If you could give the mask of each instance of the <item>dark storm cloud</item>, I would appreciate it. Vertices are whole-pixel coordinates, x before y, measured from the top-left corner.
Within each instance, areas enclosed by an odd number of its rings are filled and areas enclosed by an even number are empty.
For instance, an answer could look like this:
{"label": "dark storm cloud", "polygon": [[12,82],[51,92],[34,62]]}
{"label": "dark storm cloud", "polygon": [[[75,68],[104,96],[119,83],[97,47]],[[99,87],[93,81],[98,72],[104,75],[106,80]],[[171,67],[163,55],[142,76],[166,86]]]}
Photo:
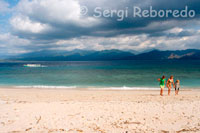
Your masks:
{"label": "dark storm cloud", "polygon": [[[45,50],[61,50],[84,49],[102,50],[106,49],[135,50],[141,50],[154,49],[169,50],[178,49],[197,48],[200,43],[199,39],[200,31],[199,23],[200,24],[199,16],[200,12],[200,0],[122,0],[118,1],[114,0],[20,0],[16,6],[9,6],[9,16],[3,19],[10,27],[3,25],[7,32],[0,32],[0,53],[8,54],[14,54]],[[143,10],[148,10],[151,6],[155,10],[182,10],[187,6],[189,10],[195,10],[196,14],[195,18],[175,18],[171,15],[168,17],[161,18],[157,17],[153,18],[148,17],[146,18],[133,17],[133,6],[139,7]],[[113,17],[103,17],[96,18],[94,11],[95,7],[100,7],[102,11],[109,9],[110,10],[128,10],[128,16],[121,21],[119,21],[119,17],[115,13]],[[88,9],[88,13],[85,15],[80,15],[80,7],[85,5]],[[4,5],[0,3],[0,7],[5,7]]]}
{"label": "dark storm cloud", "polygon": [[[126,34],[135,34],[133,35],[142,34],[148,34],[154,36],[157,34],[164,35],[166,34],[161,34],[162,32],[170,29],[176,27],[185,26],[180,22],[190,20],[195,20],[199,19],[200,5],[200,0],[180,0],[164,0],[153,0],[155,1],[147,0],[140,1],[136,0],[126,0],[122,1],[110,0],[104,1],[106,0],[97,1],[91,0],[79,1],[81,6],[87,6],[89,11],[88,16],[82,16],[85,17],[93,17],[94,13],[94,9],[97,7],[101,7],[103,9],[124,9],[128,7],[130,13],[133,6],[137,6],[143,9],[149,9],[150,5],[154,9],[159,10],[172,9],[181,10],[188,6],[189,9],[194,10],[197,14],[195,18],[175,18],[171,16],[167,18],[134,18],[130,16],[122,21],[117,21],[115,16],[111,18],[107,18],[103,17],[99,18],[100,23],[96,24],[92,26],[92,22],[84,25],[88,26],[81,26],[81,22],[79,23],[75,23],[69,20],[66,22],[54,20],[51,20],[51,18],[46,17],[49,10],[41,9],[43,8],[38,8],[37,4],[36,4],[30,8],[33,8],[33,12],[29,13],[24,13],[25,15],[29,17],[31,21],[49,25],[51,29],[36,33],[29,32],[18,29],[13,29],[13,33],[21,37],[36,40],[44,40],[51,39],[49,40],[60,39],[67,39],[76,37],[87,36],[92,36],[111,37]],[[161,23],[169,21],[172,21],[176,19],[175,23],[170,23],[167,25],[160,27]],[[148,26],[153,23],[157,23],[158,25],[157,27],[149,28]],[[187,33],[182,33],[183,35]],[[23,12],[19,13],[23,14]]]}
{"label": "dark storm cloud", "polygon": [[149,34],[150,37],[161,37],[162,36],[170,38],[180,38],[185,37],[192,36],[196,34],[199,34],[193,31],[189,31],[185,30],[186,31],[182,31],[177,33],[161,32],[157,32]]}

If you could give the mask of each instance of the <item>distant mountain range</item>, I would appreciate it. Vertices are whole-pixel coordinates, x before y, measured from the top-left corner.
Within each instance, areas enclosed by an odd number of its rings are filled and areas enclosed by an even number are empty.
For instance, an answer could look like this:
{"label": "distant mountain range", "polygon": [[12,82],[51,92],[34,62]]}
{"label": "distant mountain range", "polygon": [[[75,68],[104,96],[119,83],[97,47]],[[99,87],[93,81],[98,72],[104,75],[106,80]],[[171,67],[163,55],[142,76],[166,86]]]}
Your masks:
{"label": "distant mountain range", "polygon": [[53,51],[49,50],[36,52],[28,53],[20,55],[10,58],[10,60],[14,60],[31,61],[97,61],[116,60],[200,60],[200,50],[192,49],[185,50],[169,51],[164,51],[154,50],[139,54],[133,54],[135,53],[129,51],[113,50],[93,51],[84,50],[80,50],[76,49],[77,50],[69,51]]}

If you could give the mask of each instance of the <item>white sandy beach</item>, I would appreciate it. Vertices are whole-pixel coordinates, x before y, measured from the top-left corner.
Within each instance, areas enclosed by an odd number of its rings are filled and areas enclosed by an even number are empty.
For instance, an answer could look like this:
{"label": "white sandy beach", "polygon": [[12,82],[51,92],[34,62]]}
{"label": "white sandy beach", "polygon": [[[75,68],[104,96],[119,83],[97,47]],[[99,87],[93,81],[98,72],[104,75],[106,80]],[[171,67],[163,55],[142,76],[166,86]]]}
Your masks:
{"label": "white sandy beach", "polygon": [[165,96],[163,97],[159,96],[159,91],[96,91],[68,90],[26,89],[0,88],[0,132],[51,132],[82,132],[89,133],[93,132],[112,133],[123,133],[146,132],[189,132],[187,133],[196,132],[200,132],[200,91],[194,90],[188,91],[190,90],[181,91],[179,96],[174,96],[174,90],[171,96],[167,96],[167,92],[164,92]]}

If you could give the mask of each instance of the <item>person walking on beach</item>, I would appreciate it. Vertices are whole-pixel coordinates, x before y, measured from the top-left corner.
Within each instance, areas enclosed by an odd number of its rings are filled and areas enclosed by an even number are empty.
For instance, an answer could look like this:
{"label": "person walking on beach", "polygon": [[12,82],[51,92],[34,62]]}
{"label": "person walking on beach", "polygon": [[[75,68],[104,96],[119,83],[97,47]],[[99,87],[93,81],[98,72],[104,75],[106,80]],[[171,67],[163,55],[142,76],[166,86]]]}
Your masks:
{"label": "person walking on beach", "polygon": [[160,91],[160,95],[163,96],[163,92],[165,85],[165,79],[166,81],[165,76],[162,76],[162,78],[159,78],[158,81],[160,82],[160,86],[161,90]]}
{"label": "person walking on beach", "polygon": [[168,90],[168,96],[170,96],[170,94],[172,86],[172,84],[175,89],[175,87],[173,77],[174,76],[170,76],[170,77],[167,81],[167,85],[166,83]]}
{"label": "person walking on beach", "polygon": [[175,95],[178,95],[180,87],[180,80],[176,80],[175,85]]}

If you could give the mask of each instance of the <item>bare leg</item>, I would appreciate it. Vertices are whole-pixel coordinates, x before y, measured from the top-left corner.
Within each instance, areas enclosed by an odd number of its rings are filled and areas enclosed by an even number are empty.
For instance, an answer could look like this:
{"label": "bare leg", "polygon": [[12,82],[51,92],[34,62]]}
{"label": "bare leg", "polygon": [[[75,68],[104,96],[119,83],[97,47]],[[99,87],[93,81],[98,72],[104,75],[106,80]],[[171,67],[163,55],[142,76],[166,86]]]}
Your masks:
{"label": "bare leg", "polygon": [[168,89],[168,96],[170,96],[171,88],[170,86]]}
{"label": "bare leg", "polygon": [[161,96],[163,96],[163,88],[161,88],[160,93]]}

